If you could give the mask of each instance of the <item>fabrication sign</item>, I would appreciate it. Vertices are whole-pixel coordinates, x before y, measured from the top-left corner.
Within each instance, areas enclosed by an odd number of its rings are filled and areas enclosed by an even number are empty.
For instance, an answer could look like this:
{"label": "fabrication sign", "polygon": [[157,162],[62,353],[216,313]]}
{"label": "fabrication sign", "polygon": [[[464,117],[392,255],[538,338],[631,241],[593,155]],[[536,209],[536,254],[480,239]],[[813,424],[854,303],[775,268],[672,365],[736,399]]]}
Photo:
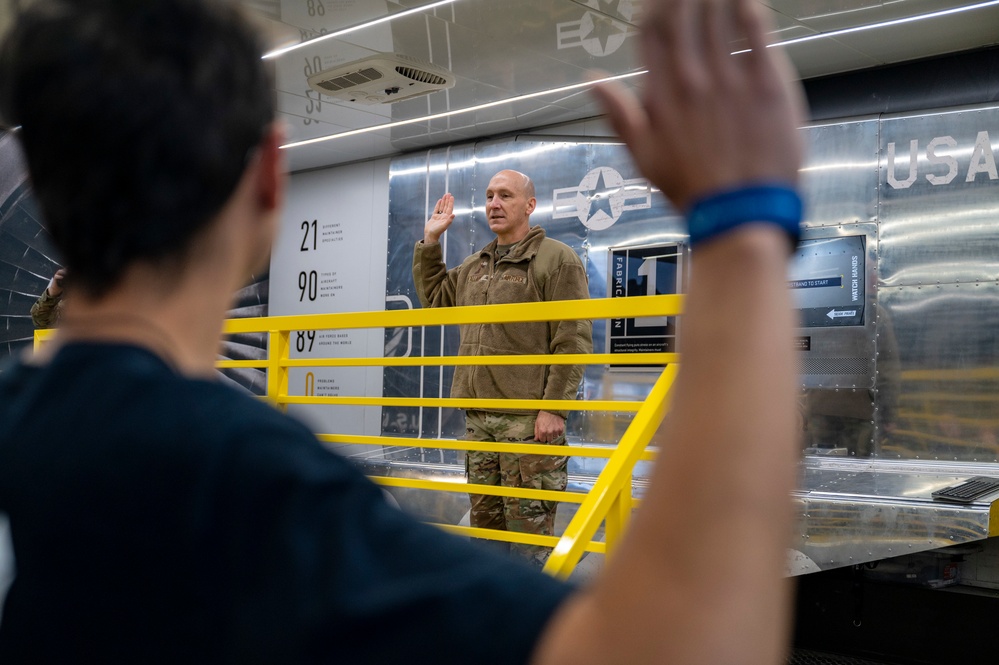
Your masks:
{"label": "fabrication sign", "polygon": [[[619,297],[678,294],[681,285],[683,248],[675,243],[649,246],[609,248],[608,293],[610,297]],[[615,354],[675,352],[676,317],[660,317],[627,318],[611,319],[608,323],[607,341],[608,353]]]}
{"label": "fabrication sign", "polygon": [[792,290],[800,317],[802,327],[859,326],[864,325],[864,311],[866,299],[866,267],[864,236],[845,236],[801,241],[793,257],[789,271],[789,285]]}

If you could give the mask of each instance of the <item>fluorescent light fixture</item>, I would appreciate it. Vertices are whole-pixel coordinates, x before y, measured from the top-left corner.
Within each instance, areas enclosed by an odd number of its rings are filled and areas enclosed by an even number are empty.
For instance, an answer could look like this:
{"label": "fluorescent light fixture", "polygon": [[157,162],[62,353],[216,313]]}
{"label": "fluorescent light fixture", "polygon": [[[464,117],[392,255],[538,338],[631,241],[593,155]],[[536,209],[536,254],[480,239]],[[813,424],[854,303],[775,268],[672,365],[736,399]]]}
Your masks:
{"label": "fluorescent light fixture", "polygon": [[427,11],[437,7],[453,3],[458,0],[442,0],[395,13],[367,22],[322,35],[307,41],[273,50],[263,55],[262,59],[270,59],[304,47],[313,45],[319,42],[341,36],[416,13]]}
{"label": "fluorescent light fixture", "polygon": [[359,129],[294,142],[279,146],[283,149],[299,147],[307,145],[355,135],[444,118],[460,114],[478,111],[503,104],[512,103],[547,95],[561,93],[588,87],[601,82],[623,79],[645,74],[648,70],[639,70],[633,72],[601,78],[594,80],[518,96],[460,109],[399,121],[371,126]]}

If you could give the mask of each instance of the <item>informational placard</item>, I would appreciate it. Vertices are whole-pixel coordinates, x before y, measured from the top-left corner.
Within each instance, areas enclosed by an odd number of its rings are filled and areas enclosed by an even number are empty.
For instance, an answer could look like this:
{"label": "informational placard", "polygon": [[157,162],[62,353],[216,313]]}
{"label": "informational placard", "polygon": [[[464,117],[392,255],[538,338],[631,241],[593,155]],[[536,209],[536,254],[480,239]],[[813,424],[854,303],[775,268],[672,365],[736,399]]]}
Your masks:
{"label": "informational placard", "polygon": [[[361,367],[317,367],[313,368],[290,368],[289,373],[289,394],[307,396],[326,397],[369,396],[367,376],[376,371]],[[291,358],[348,358],[368,355],[369,330],[303,330],[292,332],[290,354]],[[311,407],[296,405],[294,411],[302,414],[313,423],[322,422],[324,431],[331,433],[363,433],[359,428],[366,417],[371,418],[373,414],[365,415],[366,408],[357,406]]]}
{"label": "informational placard", "polygon": [[801,319],[801,327],[862,326],[864,322],[866,286],[866,269],[864,236],[841,236],[839,237],[804,240],[800,243],[789,268],[789,281]]}
{"label": "informational placard", "polygon": [[[681,291],[685,247],[676,243],[630,247],[609,247],[608,294],[612,298],[622,297],[677,294]],[[637,353],[671,352],[675,351],[676,329],[676,317],[642,317],[612,319],[608,321],[607,338],[607,353],[623,355]],[[611,367],[628,367],[626,362]]]}
{"label": "informational placard", "polygon": [[[384,309],[385,254],[387,210],[383,203],[373,207],[372,202],[387,200],[387,160],[295,175],[291,180],[285,212],[271,261],[270,304],[272,315],[362,312]],[[381,366],[377,367],[306,367],[289,369],[289,395],[326,397],[381,396]],[[289,338],[291,358],[340,358],[382,356],[384,332],[380,329],[294,330]],[[308,421],[316,431],[339,434],[378,434],[380,426],[380,407],[294,405],[289,411]]]}

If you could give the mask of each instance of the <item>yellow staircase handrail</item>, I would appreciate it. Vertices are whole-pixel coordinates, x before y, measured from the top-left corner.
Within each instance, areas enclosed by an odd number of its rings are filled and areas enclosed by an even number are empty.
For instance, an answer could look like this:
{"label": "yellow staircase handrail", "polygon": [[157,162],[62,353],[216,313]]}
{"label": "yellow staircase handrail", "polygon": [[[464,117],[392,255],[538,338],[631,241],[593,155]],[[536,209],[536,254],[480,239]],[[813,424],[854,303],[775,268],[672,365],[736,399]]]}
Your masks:
{"label": "yellow staircase handrail", "polygon": [[[267,398],[281,408],[289,404],[336,404],[470,408],[561,409],[636,413],[616,448],[593,446],[565,446],[559,454],[609,459],[591,491],[584,496],[575,493],[483,487],[475,492],[580,503],[579,509],[561,537],[503,532],[453,525],[438,525],[443,529],[468,536],[555,547],[544,570],[560,577],[567,577],[585,551],[612,554],[630,518],[633,467],[638,460],[653,460],[655,453],[646,449],[666,412],[670,388],[676,375],[680,356],[674,353],[521,355],[340,358],[290,358],[292,332],[307,330],[419,327],[476,323],[631,318],[682,314],[683,296],[666,295],[406,310],[243,318],[225,320],[223,334],[266,333],[269,341],[266,360],[219,360],[218,368],[257,368],[267,370]],[[504,400],[433,398],[293,396],[288,394],[288,374],[291,367],[319,367],[578,364],[610,364],[623,361],[631,365],[667,365],[644,402],[617,400]],[[487,442],[353,435],[319,434],[318,439],[332,443],[397,445],[474,450],[490,448]],[[469,484],[410,479],[372,477],[383,486],[468,492]],[[504,444],[504,450],[524,454],[545,454],[551,446],[539,444]],[[34,339],[35,350],[55,333],[51,330],[37,330]],[[605,542],[591,541],[602,521],[605,525]]]}
{"label": "yellow staircase handrail", "polygon": [[[678,369],[676,365],[669,365],[663,371],[643,405],[634,418],[619,442],[617,449],[566,529],[545,565],[544,571],[562,578],[568,577],[583,552],[583,545],[591,539],[602,519],[615,520],[619,523],[608,523],[608,530],[616,529],[622,532],[630,511],[631,474],[635,463],[648,444],[667,413],[669,392],[675,379]],[[611,512],[620,501],[629,505],[619,505],[617,514]],[[608,536],[608,548],[612,539]]]}

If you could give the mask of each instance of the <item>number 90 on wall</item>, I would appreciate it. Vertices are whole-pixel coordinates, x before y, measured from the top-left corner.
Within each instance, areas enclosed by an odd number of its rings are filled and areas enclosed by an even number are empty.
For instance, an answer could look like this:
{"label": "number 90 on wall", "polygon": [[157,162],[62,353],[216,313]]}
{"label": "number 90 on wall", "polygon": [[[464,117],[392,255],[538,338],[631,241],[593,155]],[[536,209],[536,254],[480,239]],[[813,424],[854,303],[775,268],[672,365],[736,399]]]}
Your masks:
{"label": "number 90 on wall", "polygon": [[300,293],[299,302],[303,302],[306,298],[310,301],[315,301],[318,294],[318,274],[316,270],[304,271],[299,271],[298,280],[298,285]]}

